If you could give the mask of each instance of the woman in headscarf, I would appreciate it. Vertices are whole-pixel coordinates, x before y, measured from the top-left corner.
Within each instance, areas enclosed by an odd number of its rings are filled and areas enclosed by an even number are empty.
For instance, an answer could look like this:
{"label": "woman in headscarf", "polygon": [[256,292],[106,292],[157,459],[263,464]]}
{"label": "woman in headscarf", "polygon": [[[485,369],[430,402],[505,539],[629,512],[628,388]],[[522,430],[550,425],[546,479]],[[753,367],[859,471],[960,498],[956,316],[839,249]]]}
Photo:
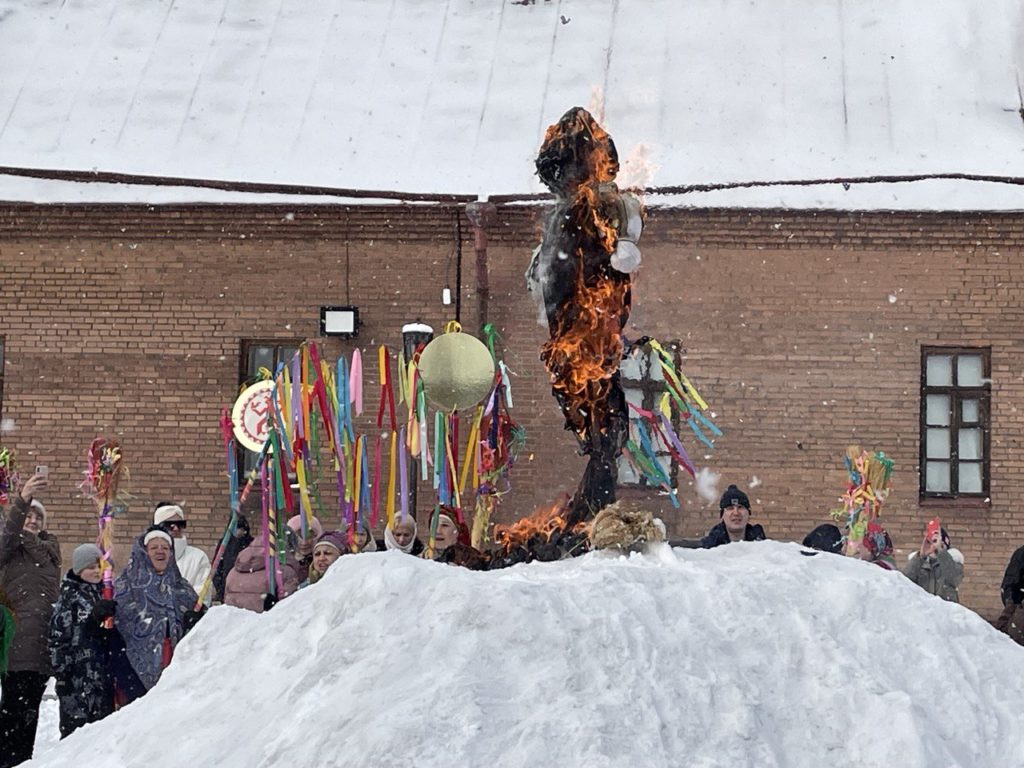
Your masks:
{"label": "woman in headscarf", "polygon": [[445,505],[441,505],[438,512],[438,519],[434,540],[434,560],[464,567],[473,570],[487,570],[489,563],[489,557],[470,545],[470,535],[467,525],[459,520],[460,513],[455,508]]}
{"label": "woman in headscarf", "polygon": [[365,522],[358,523],[354,546],[355,544],[354,552],[374,552],[378,550],[378,546],[372,535],[369,524]]}
{"label": "woman in headscarf", "polygon": [[317,583],[324,575],[330,567],[341,555],[350,553],[345,541],[345,536],[339,531],[330,531],[321,535],[317,540],[314,546],[312,555],[313,559],[309,572],[308,580],[300,586],[304,587]]}
{"label": "woman in headscarf", "polygon": [[193,610],[197,599],[197,593],[179,571],[174,558],[174,545],[171,536],[161,528],[153,526],[134,541],[128,565],[116,582],[114,622],[123,652],[115,654],[114,667],[119,705],[126,704],[143,695],[154,686],[169,663],[176,645],[202,614]]}
{"label": "woman in headscarf", "polygon": [[288,545],[294,555],[296,562],[298,583],[304,582],[308,577],[308,572],[312,562],[312,551],[316,541],[323,534],[323,528],[319,519],[313,516],[305,527],[305,535],[303,535],[303,519],[301,515],[295,515],[287,521],[288,532]]}
{"label": "woman in headscarf", "polygon": [[411,515],[407,515],[403,518],[396,518],[393,525],[385,527],[383,542],[378,544],[378,549],[382,548],[388,551],[395,550],[416,556],[420,556],[425,546],[417,537],[417,526],[416,521]]}

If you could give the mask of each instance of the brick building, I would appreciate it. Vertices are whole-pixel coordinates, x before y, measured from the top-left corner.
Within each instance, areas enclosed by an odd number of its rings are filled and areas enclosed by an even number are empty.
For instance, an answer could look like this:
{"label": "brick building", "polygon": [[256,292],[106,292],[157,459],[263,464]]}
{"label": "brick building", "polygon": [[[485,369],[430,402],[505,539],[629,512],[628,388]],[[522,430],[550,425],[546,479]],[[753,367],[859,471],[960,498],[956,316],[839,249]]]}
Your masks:
{"label": "brick building", "polygon": [[[515,414],[528,432],[527,454],[513,472],[513,492],[500,510],[503,520],[530,513],[574,486],[584,467],[550,392],[537,352],[545,336],[521,279],[538,236],[539,206],[498,204],[484,254],[474,254],[473,227],[460,206],[87,206],[5,205],[0,214],[0,315],[4,316],[3,442],[17,451],[23,465],[50,465],[53,526],[68,545],[92,538],[95,512],[76,493],[87,444],[97,433],[117,433],[125,443],[135,500],[118,529],[122,536],[143,526],[155,500],[181,498],[192,512],[192,538],[210,547],[227,519],[218,416],[237,391],[245,348],[254,341],[286,345],[318,336],[319,306],[348,301],[359,306],[363,325],[355,341],[323,340],[326,355],[350,354],[355,343],[367,354],[382,342],[398,348],[402,324],[419,319],[439,329],[455,308],[441,305],[441,289],[453,279],[461,244],[461,316],[468,330],[482,325],[480,285],[488,286],[487,319],[499,328],[514,377]],[[680,340],[684,369],[709,401],[725,434],[699,464],[750,490],[756,517],[775,539],[797,539],[828,516],[845,484],[841,458],[849,442],[884,450],[896,460],[895,490],[884,513],[902,559],[916,547],[925,521],[938,514],[967,558],[963,602],[991,617],[998,607],[997,587],[1006,561],[1021,539],[1015,501],[1024,489],[1024,465],[1017,456],[1022,434],[1021,277],[1015,267],[1024,244],[1024,218],[1017,214],[863,213],[652,209],[642,244],[645,262],[636,283],[629,335]],[[924,497],[920,477],[925,352],[948,357],[946,346],[986,360],[983,387],[982,493],[947,499]],[[715,505],[702,500],[681,473],[681,511],[650,490],[629,490],[662,511],[673,535],[696,536],[718,520]],[[463,243],[454,242],[453,217],[462,217]]]}
{"label": "brick building", "polygon": [[[1015,449],[1020,441],[1020,260],[1024,203],[1015,7],[970,0],[916,15],[882,0],[780,4],[727,0],[712,6],[663,0],[566,0],[562,3],[309,2],[286,8],[270,0],[233,4],[43,0],[11,9],[0,24],[0,413],[3,445],[16,449],[22,467],[50,466],[53,525],[69,546],[94,536],[93,511],[76,495],[87,445],[100,432],[123,437],[135,501],[118,527],[122,542],[160,498],[182,499],[192,513],[191,538],[209,547],[227,518],[219,417],[251,367],[318,335],[320,306],[354,303],[364,324],[355,341],[323,340],[327,357],[401,343],[401,325],[420,319],[439,330],[455,309],[470,331],[489,319],[500,329],[514,377],[515,412],[530,441],[500,515],[507,519],[528,513],[574,487],[583,469],[537,357],[545,334],[522,283],[543,210],[533,160],[549,125],[574,104],[588,105],[619,145],[622,186],[697,185],[655,188],[628,334],[678,341],[682,365],[709,401],[725,434],[707,456],[684,434],[699,464],[752,491],[757,517],[775,538],[800,538],[834,507],[846,481],[840,460],[849,442],[885,451],[896,459],[896,490],[885,513],[902,558],[915,547],[925,521],[939,513],[967,559],[964,602],[992,616],[1003,566],[1019,539],[1014,504],[1024,482]],[[718,519],[683,473],[680,511],[646,489],[629,490],[663,511],[673,535],[696,536]],[[478,199],[496,205],[484,238],[466,209]],[[843,176],[889,183],[813,183]],[[455,289],[455,305],[440,302],[445,286]]]}

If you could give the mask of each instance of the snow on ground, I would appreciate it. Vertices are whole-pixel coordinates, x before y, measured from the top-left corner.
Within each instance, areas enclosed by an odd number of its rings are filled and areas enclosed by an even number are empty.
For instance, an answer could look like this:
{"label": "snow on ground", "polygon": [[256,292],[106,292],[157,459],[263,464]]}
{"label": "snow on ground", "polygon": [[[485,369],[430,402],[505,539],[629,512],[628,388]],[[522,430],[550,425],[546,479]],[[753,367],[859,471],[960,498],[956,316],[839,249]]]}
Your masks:
{"label": "snow on ground", "polygon": [[648,555],[617,558],[595,553],[576,560],[476,573],[392,553],[343,557],[322,581],[262,615],[216,606],[183,643],[159,685],[145,698],[45,751],[31,764],[48,768],[144,766],[508,766],[776,766],[818,768],[824,766],[1024,766],[1024,732],[1019,726],[1024,677],[1005,674],[1024,663],[1024,651],[969,610],[928,595],[897,573],[834,555],[803,556],[796,544],[762,542],[702,550],[672,550],[664,545]]}
{"label": "snow on ground", "polygon": [[[591,108],[615,138],[626,175],[653,185],[949,172],[1024,176],[1020,84],[1024,63],[1021,3],[1017,0],[937,0],[923,11],[920,0],[552,0],[524,4],[508,0],[333,0],[214,2],[193,0],[0,0],[0,165],[404,191],[490,195],[543,192],[532,165],[546,127],[575,105]],[[1021,191],[1003,184],[952,183],[741,190],[684,197],[688,205],[951,209],[1024,207]],[[0,200],[134,202],[247,200],[244,194],[31,181],[0,175]]]}

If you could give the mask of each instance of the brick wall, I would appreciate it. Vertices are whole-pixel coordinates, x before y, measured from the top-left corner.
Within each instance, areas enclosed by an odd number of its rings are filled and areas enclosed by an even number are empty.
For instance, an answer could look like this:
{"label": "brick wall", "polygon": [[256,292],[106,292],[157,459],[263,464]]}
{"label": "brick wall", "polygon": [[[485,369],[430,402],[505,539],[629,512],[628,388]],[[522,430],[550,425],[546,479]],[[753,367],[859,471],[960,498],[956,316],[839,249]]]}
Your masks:
{"label": "brick wall", "polygon": [[[644,266],[636,282],[629,334],[682,340],[685,370],[706,397],[726,434],[707,455],[683,435],[699,463],[750,489],[756,516],[773,538],[798,539],[827,516],[845,485],[841,456],[850,441],[885,450],[896,459],[896,488],[885,515],[902,560],[916,546],[925,521],[939,513],[968,561],[963,601],[991,617],[1004,565],[1019,541],[1014,503],[1024,485],[1024,465],[1016,458],[1021,436],[1021,276],[1014,268],[1024,244],[1024,216],[1009,214],[834,213],[705,210],[652,212],[643,238]],[[398,349],[402,324],[419,319],[440,329],[454,309],[441,306],[441,287],[455,284],[455,209],[430,206],[171,206],[8,206],[0,209],[0,332],[8,344],[3,416],[15,422],[2,444],[15,448],[22,466],[50,465],[53,526],[70,545],[93,538],[94,512],[76,494],[87,444],[99,433],[118,433],[125,443],[135,499],[129,518],[118,523],[122,542],[146,523],[153,501],[168,497],[188,502],[194,540],[211,546],[227,516],[218,415],[237,391],[240,339],[316,339],[320,304],[356,303],[365,324],[356,341],[325,340],[326,355],[350,354],[356,342],[370,356],[380,342]],[[501,519],[525,514],[575,487],[584,464],[562,422],[537,355],[546,333],[523,287],[523,273],[539,234],[539,206],[503,205],[489,233],[489,315],[506,343],[505,359],[513,373],[514,412],[529,434],[528,450],[516,468]],[[992,346],[992,504],[922,507],[917,496],[920,348],[924,343]],[[717,511],[684,482],[682,511],[648,493],[675,535],[698,535],[717,521]],[[471,331],[480,325],[472,230],[462,219],[462,322]],[[376,366],[367,356],[368,408],[374,406]]]}

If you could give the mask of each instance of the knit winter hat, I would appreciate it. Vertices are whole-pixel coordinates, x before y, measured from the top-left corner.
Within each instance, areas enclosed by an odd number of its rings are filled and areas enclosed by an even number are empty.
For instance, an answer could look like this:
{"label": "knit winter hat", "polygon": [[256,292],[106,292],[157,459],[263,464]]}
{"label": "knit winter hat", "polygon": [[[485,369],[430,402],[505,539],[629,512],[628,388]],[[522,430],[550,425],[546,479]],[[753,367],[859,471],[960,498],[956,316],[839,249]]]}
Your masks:
{"label": "knit winter hat", "polygon": [[44,525],[45,525],[47,513],[44,505],[37,499],[33,498],[30,503],[30,507],[36,510],[43,518]]}
{"label": "knit winter hat", "polygon": [[817,527],[808,534],[803,540],[803,546],[820,551],[841,554],[843,549],[843,536],[838,527],[832,524],[822,524]]}
{"label": "knit winter hat", "polygon": [[79,546],[73,551],[72,560],[72,571],[77,575],[87,568],[97,564],[100,560],[102,556],[100,549],[94,544],[84,544]]}
{"label": "knit winter hat", "polygon": [[345,541],[344,535],[339,531],[334,530],[324,533],[317,538],[314,548],[314,552],[322,545],[330,546],[336,550],[339,554],[343,555],[349,553],[349,549]]}
{"label": "knit winter hat", "polygon": [[150,528],[145,534],[143,540],[143,546],[145,546],[155,538],[163,538],[173,549],[174,542],[171,536],[164,530],[160,528]]}
{"label": "knit winter hat", "polygon": [[171,520],[185,520],[185,514],[183,510],[180,506],[173,504],[165,504],[157,507],[154,513],[153,524],[158,525],[163,524]]}
{"label": "knit winter hat", "polygon": [[726,509],[736,504],[746,508],[750,512],[751,510],[748,496],[735,485],[730,485],[721,498],[720,503],[720,515]]}

